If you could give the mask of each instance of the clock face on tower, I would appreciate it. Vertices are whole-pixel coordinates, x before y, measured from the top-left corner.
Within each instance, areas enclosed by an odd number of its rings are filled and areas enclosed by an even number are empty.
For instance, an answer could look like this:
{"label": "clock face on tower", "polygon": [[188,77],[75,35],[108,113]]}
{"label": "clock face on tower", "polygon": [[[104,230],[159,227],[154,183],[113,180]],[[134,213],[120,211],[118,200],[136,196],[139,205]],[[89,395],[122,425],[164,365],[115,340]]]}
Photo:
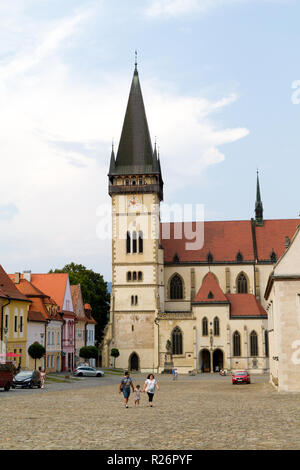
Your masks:
{"label": "clock face on tower", "polygon": [[128,210],[131,211],[138,211],[140,210],[142,205],[141,200],[139,197],[135,196],[131,196],[128,200]]}

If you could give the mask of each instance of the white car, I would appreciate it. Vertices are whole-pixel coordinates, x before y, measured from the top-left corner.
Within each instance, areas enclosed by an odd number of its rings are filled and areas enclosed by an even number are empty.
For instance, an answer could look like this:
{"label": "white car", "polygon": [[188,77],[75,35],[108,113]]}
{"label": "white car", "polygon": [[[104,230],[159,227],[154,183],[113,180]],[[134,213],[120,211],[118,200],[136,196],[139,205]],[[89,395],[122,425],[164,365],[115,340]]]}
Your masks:
{"label": "white car", "polygon": [[73,375],[80,377],[86,376],[89,377],[102,377],[104,376],[104,372],[102,370],[96,369],[92,367],[86,366],[79,366],[73,371]]}

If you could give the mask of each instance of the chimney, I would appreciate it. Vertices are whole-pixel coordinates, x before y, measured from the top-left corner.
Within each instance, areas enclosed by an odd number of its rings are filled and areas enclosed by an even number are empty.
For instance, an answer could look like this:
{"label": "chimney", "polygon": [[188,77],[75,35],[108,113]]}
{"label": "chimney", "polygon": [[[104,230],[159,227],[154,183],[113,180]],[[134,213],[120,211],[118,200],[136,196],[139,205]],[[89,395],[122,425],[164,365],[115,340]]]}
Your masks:
{"label": "chimney", "polygon": [[31,282],[31,270],[26,270],[28,271],[23,271],[24,279],[25,279],[29,282]]}
{"label": "chimney", "polygon": [[14,282],[15,284],[19,284],[20,282],[20,273],[16,272],[14,276]]}

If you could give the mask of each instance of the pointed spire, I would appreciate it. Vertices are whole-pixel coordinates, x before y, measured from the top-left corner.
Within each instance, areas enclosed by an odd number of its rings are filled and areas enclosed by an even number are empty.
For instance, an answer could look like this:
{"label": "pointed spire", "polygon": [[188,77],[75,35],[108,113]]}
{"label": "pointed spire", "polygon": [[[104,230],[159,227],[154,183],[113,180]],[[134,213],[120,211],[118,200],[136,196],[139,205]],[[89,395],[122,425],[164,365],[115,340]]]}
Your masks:
{"label": "pointed spire", "polygon": [[115,160],[114,147],[114,143],[112,140],[112,145],[111,158],[110,163],[109,174],[111,174],[115,172]]}
{"label": "pointed spire", "polygon": [[115,164],[115,174],[123,175],[155,173],[158,171],[154,168],[153,151],[145,110],[136,62],[125,117]]}
{"label": "pointed spire", "polygon": [[256,195],[255,212],[255,216],[256,224],[259,225],[263,225],[263,206],[261,198],[260,188],[259,179],[259,173],[257,169],[257,190]]}

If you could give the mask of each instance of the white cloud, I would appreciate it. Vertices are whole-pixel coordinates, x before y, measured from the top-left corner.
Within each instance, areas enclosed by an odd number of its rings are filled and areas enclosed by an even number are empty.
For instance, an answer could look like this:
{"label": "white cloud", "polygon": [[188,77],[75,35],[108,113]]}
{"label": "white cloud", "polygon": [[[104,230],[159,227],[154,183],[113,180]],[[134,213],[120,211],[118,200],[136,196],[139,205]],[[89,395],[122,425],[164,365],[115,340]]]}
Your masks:
{"label": "white cloud", "polygon": [[[1,169],[0,201],[5,210],[1,223],[0,238],[0,263],[10,270],[27,268],[35,270],[43,270],[57,266],[58,259],[63,263],[73,261],[96,267],[110,276],[109,255],[111,246],[109,241],[101,242],[96,236],[97,219],[96,210],[100,203],[111,203],[107,193],[107,175],[112,137],[119,140],[130,84],[128,78],[115,73],[111,76],[104,76],[96,83],[74,80],[74,70],[60,59],[67,38],[75,38],[80,28],[87,24],[88,13],[79,13],[59,22],[36,36],[31,49],[27,46],[0,65],[0,135]],[[202,171],[209,166],[224,160],[224,154],[217,148],[226,143],[234,142],[248,134],[245,128],[221,129],[214,124],[213,115],[238,99],[234,93],[214,102],[200,97],[181,96],[174,91],[168,93],[164,92],[173,88],[161,82],[142,78],[142,85],[151,134],[158,135],[166,186],[175,188],[196,182]],[[11,217],[7,208],[13,209]]]}

